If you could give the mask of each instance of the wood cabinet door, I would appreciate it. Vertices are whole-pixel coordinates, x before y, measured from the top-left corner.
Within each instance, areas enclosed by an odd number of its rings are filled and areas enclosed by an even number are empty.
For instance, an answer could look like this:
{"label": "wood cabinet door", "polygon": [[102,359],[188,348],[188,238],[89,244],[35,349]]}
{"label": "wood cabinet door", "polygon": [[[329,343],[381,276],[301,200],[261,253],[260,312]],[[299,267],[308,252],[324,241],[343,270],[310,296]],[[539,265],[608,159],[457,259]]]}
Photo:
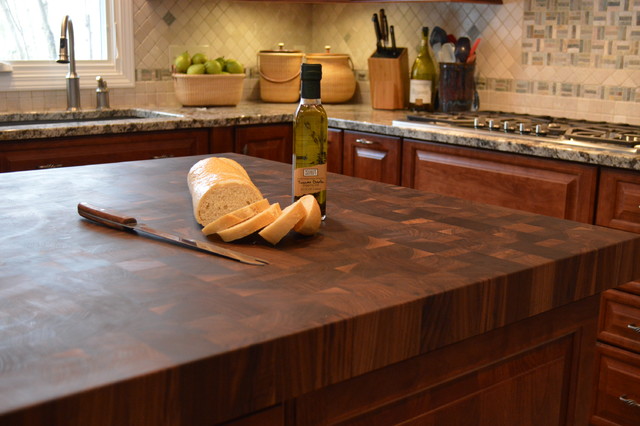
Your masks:
{"label": "wood cabinet door", "polygon": [[589,223],[593,223],[597,171],[597,167],[554,160],[541,159],[512,154],[493,152],[472,148],[456,147],[435,143],[404,139],[403,144],[403,185],[427,191],[495,205],[523,210],[550,216]]}
{"label": "wood cabinet door", "polygon": [[0,144],[0,170],[4,172],[62,167],[93,164],[184,156],[207,154],[209,149],[209,129],[199,129],[197,130],[188,130],[134,133],[31,140],[15,142],[8,142]]}
{"label": "wood cabinet door", "polygon": [[640,233],[640,172],[603,168],[601,171],[598,195],[596,219],[596,224],[609,227],[633,232]]}
{"label": "wood cabinet door", "polygon": [[328,136],[327,141],[328,145],[327,152],[328,157],[327,160],[327,167],[329,172],[339,173],[343,173],[343,131],[339,129],[328,129]]}
{"label": "wood cabinet door", "polygon": [[235,152],[256,157],[292,164],[292,124],[283,124],[251,126],[241,126],[236,128],[235,137]]}
{"label": "wood cabinet door", "polygon": [[598,342],[597,347],[597,376],[595,396],[592,406],[592,415],[590,421],[591,425],[622,426],[635,426],[640,425],[640,355]]}
{"label": "wood cabinet door", "polygon": [[343,174],[396,185],[400,185],[401,149],[401,139],[397,137],[386,136],[368,133],[349,131],[344,131],[343,140],[344,147],[343,156]]}
{"label": "wood cabinet door", "polygon": [[583,425],[587,423],[589,412],[588,400],[593,387],[592,381],[598,300],[596,296],[459,342],[300,396],[295,402],[295,425],[397,425],[534,426]]}

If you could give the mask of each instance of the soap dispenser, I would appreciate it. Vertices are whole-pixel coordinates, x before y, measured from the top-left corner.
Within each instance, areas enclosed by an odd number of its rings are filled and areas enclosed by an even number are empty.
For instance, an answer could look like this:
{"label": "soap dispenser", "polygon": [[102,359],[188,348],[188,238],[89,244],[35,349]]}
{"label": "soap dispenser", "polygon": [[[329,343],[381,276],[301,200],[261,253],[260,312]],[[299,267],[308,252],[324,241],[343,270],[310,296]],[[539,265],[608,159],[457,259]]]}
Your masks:
{"label": "soap dispenser", "polygon": [[96,108],[99,110],[108,109],[110,108],[109,97],[109,90],[107,86],[107,81],[103,80],[101,76],[97,76],[96,79],[98,86],[96,90]]}

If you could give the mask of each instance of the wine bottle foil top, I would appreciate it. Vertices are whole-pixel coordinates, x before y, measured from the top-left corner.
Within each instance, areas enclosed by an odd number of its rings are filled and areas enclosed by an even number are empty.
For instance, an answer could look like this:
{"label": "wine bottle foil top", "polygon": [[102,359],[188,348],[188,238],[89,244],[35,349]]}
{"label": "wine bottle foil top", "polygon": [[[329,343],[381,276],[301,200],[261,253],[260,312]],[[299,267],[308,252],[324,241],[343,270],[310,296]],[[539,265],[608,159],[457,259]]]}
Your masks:
{"label": "wine bottle foil top", "polygon": [[301,66],[301,76],[302,80],[318,80],[318,81],[322,79],[322,64],[315,64],[303,63]]}

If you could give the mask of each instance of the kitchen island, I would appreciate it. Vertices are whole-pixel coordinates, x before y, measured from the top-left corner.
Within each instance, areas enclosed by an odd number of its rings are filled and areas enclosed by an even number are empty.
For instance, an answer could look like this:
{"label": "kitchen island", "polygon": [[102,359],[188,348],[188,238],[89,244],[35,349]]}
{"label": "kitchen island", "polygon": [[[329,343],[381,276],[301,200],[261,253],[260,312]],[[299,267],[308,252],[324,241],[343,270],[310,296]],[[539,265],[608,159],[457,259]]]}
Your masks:
{"label": "kitchen island", "polygon": [[[193,216],[185,174],[201,156],[0,174],[2,237],[0,274],[0,425],[207,425],[230,421],[240,424],[390,424],[411,419],[438,424],[510,424],[586,424],[591,390],[599,293],[640,277],[640,235],[447,197],[335,174],[329,176],[328,217],[316,237],[287,236],[276,248],[252,238],[226,246],[270,261],[268,266],[247,265],[100,226],[78,217],[75,206],[82,201],[124,212],[152,226],[205,241]],[[224,154],[240,161],[270,202],[290,203],[290,165],[234,154]]]}

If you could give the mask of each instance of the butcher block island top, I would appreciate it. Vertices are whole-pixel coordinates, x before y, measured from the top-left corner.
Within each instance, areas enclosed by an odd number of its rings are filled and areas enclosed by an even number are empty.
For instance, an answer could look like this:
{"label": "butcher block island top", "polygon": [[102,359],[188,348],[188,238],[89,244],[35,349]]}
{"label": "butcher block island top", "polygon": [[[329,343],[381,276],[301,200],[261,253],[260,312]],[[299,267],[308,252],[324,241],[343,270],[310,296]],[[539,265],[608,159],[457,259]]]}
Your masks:
{"label": "butcher block island top", "polygon": [[[205,241],[193,216],[186,174],[201,157],[176,158],[2,174],[0,282],[0,425],[196,425],[223,422],[254,413],[254,423],[316,423],[312,416],[327,416],[346,403],[339,385],[361,380],[405,362],[419,363],[432,354],[446,354],[448,362],[434,365],[425,376],[464,375],[456,360],[468,352],[474,359],[461,364],[489,363],[505,349],[536,341],[535,329],[552,334],[586,321],[587,339],[593,338],[598,292],[640,278],[640,235],[470,202],[335,174],[329,175],[328,216],[318,234],[310,238],[290,234],[275,247],[252,237],[232,245],[209,240],[271,262],[265,266],[252,266],[95,224],[77,216],[76,205],[82,201],[123,212],[153,227]],[[240,162],[267,198],[284,206],[290,203],[291,170],[289,165],[233,154],[223,154]],[[577,355],[572,348],[576,368],[559,388],[589,399],[584,380],[577,372],[593,367],[589,350]],[[550,408],[566,419],[580,418],[582,409],[571,399]],[[485,339],[492,339],[493,350],[473,353]],[[379,383],[366,392],[367,401],[375,401],[375,391],[388,386]],[[325,391],[336,395],[335,404],[312,405],[326,399]],[[514,332],[500,341],[500,329]]]}

